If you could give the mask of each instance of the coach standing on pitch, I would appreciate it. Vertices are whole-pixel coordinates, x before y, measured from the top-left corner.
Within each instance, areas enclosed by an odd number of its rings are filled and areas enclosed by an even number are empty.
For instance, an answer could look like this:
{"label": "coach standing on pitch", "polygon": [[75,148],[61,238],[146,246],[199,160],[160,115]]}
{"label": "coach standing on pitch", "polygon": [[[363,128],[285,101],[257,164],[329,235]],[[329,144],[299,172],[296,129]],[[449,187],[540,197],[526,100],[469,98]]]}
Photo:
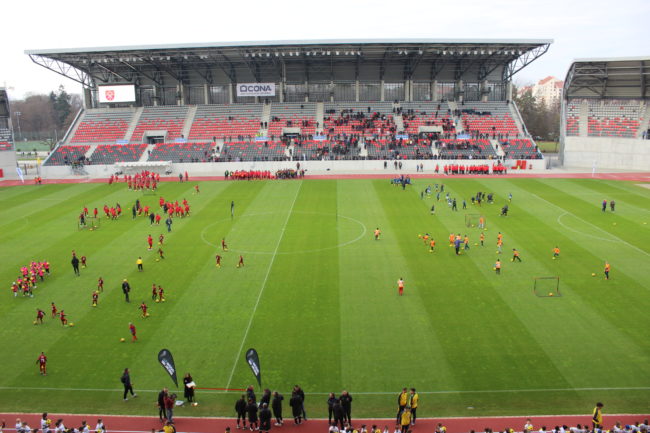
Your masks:
{"label": "coach standing on pitch", "polygon": [[127,280],[128,279],[124,279],[122,285],[122,290],[125,296],[125,300],[126,302],[130,302],[129,295],[129,293],[131,290],[130,286]]}
{"label": "coach standing on pitch", "polygon": [[75,275],[78,276],[80,275],[79,266],[79,260],[75,253],[73,251],[71,262]]}
{"label": "coach standing on pitch", "polygon": [[130,392],[133,398],[137,397],[137,393],[136,395],[133,390],[128,367],[127,369],[126,367],[125,369],[122,376],[121,377],[121,381],[124,387],[124,392],[123,397],[124,401],[128,401],[127,394],[129,392]]}

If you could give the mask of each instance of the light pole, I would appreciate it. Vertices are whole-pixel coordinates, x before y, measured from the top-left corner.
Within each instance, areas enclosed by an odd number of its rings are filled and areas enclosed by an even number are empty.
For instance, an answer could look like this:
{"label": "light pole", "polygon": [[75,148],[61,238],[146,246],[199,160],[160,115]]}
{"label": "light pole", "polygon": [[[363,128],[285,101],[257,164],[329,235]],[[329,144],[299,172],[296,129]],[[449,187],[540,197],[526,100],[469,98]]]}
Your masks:
{"label": "light pole", "polygon": [[22,135],[20,125],[20,116],[23,114],[19,111],[15,111],[14,114],[16,118],[17,123],[18,133],[20,137],[20,140],[22,140]]}

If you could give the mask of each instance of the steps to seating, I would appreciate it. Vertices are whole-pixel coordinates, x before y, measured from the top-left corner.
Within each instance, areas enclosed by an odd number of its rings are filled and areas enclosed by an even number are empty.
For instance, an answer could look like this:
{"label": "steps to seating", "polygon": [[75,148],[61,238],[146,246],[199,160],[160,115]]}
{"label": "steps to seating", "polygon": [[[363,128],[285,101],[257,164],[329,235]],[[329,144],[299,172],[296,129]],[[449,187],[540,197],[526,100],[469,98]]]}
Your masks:
{"label": "steps to seating", "polygon": [[315,118],[317,126],[316,128],[316,132],[317,134],[321,134],[323,133],[324,125],[324,111],[325,111],[323,102],[320,102],[316,103],[316,111]]}
{"label": "steps to seating", "polygon": [[135,111],[128,128],[126,132],[122,138],[123,140],[127,140],[132,136],[139,121],[142,115],[144,108],[140,107],[135,110]]}
{"label": "steps to seating", "polygon": [[149,158],[149,156],[156,146],[156,144],[152,144],[148,145],[140,157],[138,161],[139,162],[146,162]]}
{"label": "steps to seating", "polygon": [[579,134],[579,136],[584,137],[588,137],[588,128],[589,106],[588,101],[583,100],[580,106]]}
{"label": "steps to seating", "polygon": [[643,136],[643,132],[648,130],[649,129],[650,113],[650,103],[645,104],[645,111],[641,120],[640,124],[639,129],[637,132],[636,138],[642,138]]}
{"label": "steps to seating", "polygon": [[197,110],[197,106],[190,106],[184,121],[183,128],[181,134],[181,136],[186,138],[189,137],[190,131],[192,126],[194,122],[194,120]]}
{"label": "steps to seating", "polygon": [[503,150],[502,146],[500,146],[498,140],[494,139],[491,139],[489,140],[497,156],[501,157],[505,156],[505,152]]}

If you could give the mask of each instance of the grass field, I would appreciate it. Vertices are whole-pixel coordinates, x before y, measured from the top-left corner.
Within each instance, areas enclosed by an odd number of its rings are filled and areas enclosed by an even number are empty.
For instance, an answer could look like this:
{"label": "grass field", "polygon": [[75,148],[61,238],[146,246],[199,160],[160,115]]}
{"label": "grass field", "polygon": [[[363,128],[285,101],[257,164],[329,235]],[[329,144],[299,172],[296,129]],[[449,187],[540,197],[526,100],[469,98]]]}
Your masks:
{"label": "grass field", "polygon": [[[260,353],[263,385],[286,394],[296,382],[307,392],[306,407],[310,417],[326,417],[326,392],[348,390],[354,395],[353,416],[394,416],[396,393],[404,386],[416,386],[421,394],[420,416],[448,416],[586,413],[598,399],[605,402],[608,413],[647,413],[650,408],[650,327],[646,324],[650,303],[650,189],[618,181],[539,179],[445,179],[445,190],[458,199],[458,213],[432,198],[419,199],[424,180],[403,191],[384,180],[309,180],[254,182],[203,182],[200,195],[192,195],[194,183],[163,183],[155,196],[128,191],[124,185],[78,184],[0,188],[0,278],[6,290],[0,308],[0,343],[3,348],[0,405],[6,411],[29,411],[154,414],[155,392],[171,383],[155,357],[162,347],[172,350],[180,376],[190,371],[199,387],[244,387],[255,382],[243,356],[250,346]],[[151,228],[143,216],[132,221],[129,209],[137,198],[157,209],[159,194],[170,200],[189,199],[193,216],[175,220],[170,234],[162,226]],[[34,298],[13,298],[9,289],[21,266],[33,259],[50,261],[54,273],[36,289]],[[231,416],[237,393],[198,390],[199,407],[179,409],[177,415]],[[77,230],[76,217],[84,205],[101,207],[120,202],[125,213],[119,221],[102,220],[99,231]],[[538,297],[533,294],[533,277],[559,276],[561,297]],[[486,247],[477,246],[479,229],[465,227],[465,213],[481,213],[487,218]],[[495,192],[497,203],[463,211],[460,204],[478,191]],[[129,366],[139,399],[122,402],[119,376]],[[165,261],[156,262],[146,246],[146,236],[165,233]],[[446,244],[450,232],[470,235],[471,249],[459,257]],[[48,315],[51,300],[66,311],[75,327],[63,327]],[[504,233],[503,272],[499,277],[494,272],[496,233]],[[70,251],[88,256],[88,267],[75,278],[70,265]],[[154,304],[149,299],[153,282],[166,288],[167,303]],[[223,236],[231,247],[218,270],[213,259]],[[91,308],[91,294],[100,275],[106,283],[97,308]],[[44,350],[49,359],[47,376],[39,376],[35,358]],[[119,284],[127,277],[133,289],[131,304],[125,303]],[[431,254],[417,234],[431,233],[439,243]],[[514,195],[508,218],[497,215],[509,192]],[[617,201],[617,212],[601,212],[599,204],[604,198]],[[44,326],[32,326],[37,306],[47,312]],[[128,324],[137,324],[139,342],[129,343]],[[142,320],[137,307],[145,299],[152,315]],[[612,264],[612,279],[606,282],[602,272],[605,259]],[[517,247],[524,262],[512,263],[508,252]],[[405,278],[405,296],[397,297],[396,281]],[[144,272],[136,272],[136,257],[144,257]],[[562,251],[559,260],[552,260],[552,249],[558,244]],[[245,268],[235,268],[240,252],[246,260]],[[371,235],[376,226],[383,231],[378,242]],[[235,200],[235,219],[230,218],[230,201]],[[435,217],[428,211],[435,201]]]}

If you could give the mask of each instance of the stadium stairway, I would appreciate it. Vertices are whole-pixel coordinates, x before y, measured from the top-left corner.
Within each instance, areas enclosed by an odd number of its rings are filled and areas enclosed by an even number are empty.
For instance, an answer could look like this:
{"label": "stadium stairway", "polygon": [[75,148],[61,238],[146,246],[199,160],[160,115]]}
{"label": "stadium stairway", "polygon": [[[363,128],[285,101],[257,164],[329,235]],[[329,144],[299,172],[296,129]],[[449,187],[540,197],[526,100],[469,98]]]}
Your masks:
{"label": "stadium stairway", "polygon": [[639,126],[639,128],[636,135],[636,138],[641,139],[643,135],[643,132],[648,130],[650,118],[650,104],[649,102],[646,106],[645,112]]}
{"label": "stadium stairway", "polygon": [[132,135],[139,121],[144,109],[143,107],[138,107],[135,111],[128,128],[123,138],[124,140],[128,140]]}
{"label": "stadium stairway", "polygon": [[496,154],[500,157],[505,156],[505,153],[501,145],[500,147],[497,139],[490,139],[489,141]]}
{"label": "stadium stairway", "polygon": [[224,146],[224,140],[222,139],[217,139],[213,148],[213,150],[216,156],[219,157],[221,156],[221,151],[223,150]]}
{"label": "stadium stairway", "polygon": [[90,159],[95,150],[97,149],[98,145],[99,144],[94,144],[96,145],[91,145],[84,155],[85,158]]}
{"label": "stadium stairway", "polygon": [[138,161],[139,162],[145,162],[147,161],[149,157],[149,153],[154,149],[156,145],[154,144],[149,144],[144,150]]}
{"label": "stadium stairway", "polygon": [[[272,103],[268,103],[270,104],[265,104],[263,107],[262,114],[260,120],[261,123],[265,122],[268,126],[271,122],[271,115]],[[268,132],[268,128],[264,129],[260,128],[260,132],[263,136],[267,136]]]}
{"label": "stadium stairway", "polygon": [[368,154],[367,146],[366,145],[365,141],[362,137],[359,142],[359,156],[363,158],[367,158]]}
{"label": "stadium stairway", "polygon": [[508,106],[510,114],[513,119],[518,130],[521,135],[522,136],[526,135],[525,132],[524,124],[519,111],[515,104],[511,102]]}
{"label": "stadium stairway", "polygon": [[316,109],[315,120],[319,126],[316,129],[316,133],[319,134],[323,134],[324,126],[324,111],[325,111],[323,102],[319,102],[317,103],[316,104]]}
{"label": "stadium stairway", "polygon": [[580,107],[579,128],[579,136],[584,137],[588,137],[588,127],[589,109],[589,105],[587,100],[583,100]]}
{"label": "stadium stairway", "polygon": [[68,131],[64,141],[63,144],[68,145],[74,136],[81,123],[82,120],[85,114],[85,109],[81,108],[79,111]]}
{"label": "stadium stairway", "polygon": [[183,128],[181,131],[182,137],[189,138],[190,131],[194,121],[198,106],[194,105],[195,106],[190,106],[186,115]]}
{"label": "stadium stairway", "polygon": [[401,114],[396,114],[393,116],[393,120],[395,124],[396,130],[396,132],[400,133],[404,132],[404,123],[403,118]]}
{"label": "stadium stairway", "polygon": [[290,159],[291,160],[293,160],[293,155],[295,151],[295,145],[292,143],[291,145],[286,147],[284,151],[286,157]]}

